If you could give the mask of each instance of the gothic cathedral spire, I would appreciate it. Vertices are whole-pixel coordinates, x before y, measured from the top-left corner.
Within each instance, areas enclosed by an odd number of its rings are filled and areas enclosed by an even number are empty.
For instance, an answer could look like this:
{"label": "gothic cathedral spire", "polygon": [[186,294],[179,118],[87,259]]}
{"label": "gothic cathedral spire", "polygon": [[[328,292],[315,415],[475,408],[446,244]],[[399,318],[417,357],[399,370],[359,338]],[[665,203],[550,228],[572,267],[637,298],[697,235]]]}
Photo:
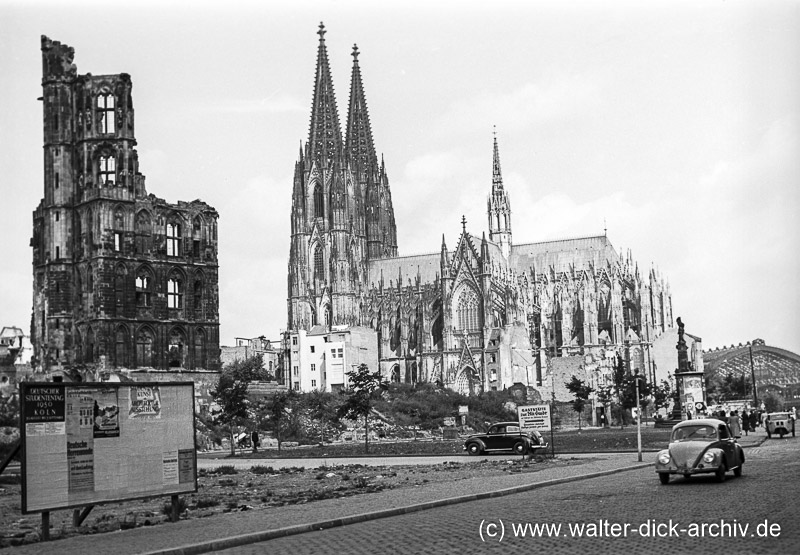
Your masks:
{"label": "gothic cathedral spire", "polygon": [[349,106],[345,149],[351,161],[355,163],[362,172],[368,168],[377,167],[377,157],[374,145],[371,127],[358,59],[359,51],[357,45],[354,45],[352,53],[353,59],[353,66],[351,79],[350,100]]}
{"label": "gothic cathedral spire", "polygon": [[498,145],[495,131],[494,135],[493,158],[492,191],[487,203],[490,235],[490,240],[498,244],[505,257],[510,256],[512,242],[510,202],[506,191],[504,190],[501,171]]}
{"label": "gothic cathedral spire", "polygon": [[307,158],[312,158],[324,164],[334,159],[339,159],[342,153],[342,142],[341,131],[325,41],[324,36],[326,32],[324,25],[320,23],[318,33],[320,37],[317,56],[316,73],[307,151]]}
{"label": "gothic cathedral spire", "polygon": [[357,185],[356,199],[363,202],[358,211],[364,218],[362,225],[365,230],[367,242],[367,256],[370,260],[397,256],[397,240],[396,227],[389,183],[383,159],[378,162],[358,58],[359,54],[358,46],[354,45],[352,53],[353,63],[345,148],[351,168],[356,177]]}

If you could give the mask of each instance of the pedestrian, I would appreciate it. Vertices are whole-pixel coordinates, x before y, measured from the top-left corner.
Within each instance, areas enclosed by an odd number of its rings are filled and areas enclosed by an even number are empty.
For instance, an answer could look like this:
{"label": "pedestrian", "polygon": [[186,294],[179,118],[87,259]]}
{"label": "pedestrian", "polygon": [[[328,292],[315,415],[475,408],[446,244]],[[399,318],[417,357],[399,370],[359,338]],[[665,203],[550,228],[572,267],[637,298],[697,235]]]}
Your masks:
{"label": "pedestrian", "polygon": [[732,436],[737,438],[741,436],[741,421],[737,411],[735,410],[731,412],[729,419],[729,425],[731,432]]}
{"label": "pedestrian", "polygon": [[755,409],[750,412],[750,426],[751,430],[755,432],[759,421],[758,414]]}
{"label": "pedestrian", "polygon": [[257,453],[258,451],[258,447],[260,444],[259,440],[259,436],[257,430],[253,430],[251,434],[251,441],[253,452],[253,453]]}
{"label": "pedestrian", "polygon": [[750,417],[746,407],[742,413],[741,419],[742,421],[742,429],[745,434],[745,436],[749,435],[750,427]]}

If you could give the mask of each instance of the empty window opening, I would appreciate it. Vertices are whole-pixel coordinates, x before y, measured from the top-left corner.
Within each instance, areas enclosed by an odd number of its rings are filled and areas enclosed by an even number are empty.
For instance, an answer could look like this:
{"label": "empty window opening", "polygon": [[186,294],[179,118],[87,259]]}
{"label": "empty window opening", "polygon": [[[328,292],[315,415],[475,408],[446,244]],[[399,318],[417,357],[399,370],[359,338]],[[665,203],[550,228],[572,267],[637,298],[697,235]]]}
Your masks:
{"label": "empty window opening", "polygon": [[99,182],[101,186],[106,185],[114,186],[115,178],[116,169],[115,158],[112,156],[101,156],[99,162]]}
{"label": "empty window opening", "polygon": [[183,307],[183,294],[181,281],[176,276],[169,279],[167,286],[167,292],[168,308],[179,309]]}
{"label": "empty window opening", "polygon": [[167,256],[180,256],[180,249],[181,227],[178,223],[168,223],[166,227],[167,243]]}
{"label": "empty window opening", "polygon": [[135,285],[136,287],[136,298],[137,306],[142,307],[146,307],[150,306],[150,276],[141,273],[136,279]]}
{"label": "empty window opening", "polygon": [[99,127],[98,131],[103,134],[113,134],[115,131],[115,100],[113,95],[109,94],[104,94],[97,97],[97,105],[99,120]]}

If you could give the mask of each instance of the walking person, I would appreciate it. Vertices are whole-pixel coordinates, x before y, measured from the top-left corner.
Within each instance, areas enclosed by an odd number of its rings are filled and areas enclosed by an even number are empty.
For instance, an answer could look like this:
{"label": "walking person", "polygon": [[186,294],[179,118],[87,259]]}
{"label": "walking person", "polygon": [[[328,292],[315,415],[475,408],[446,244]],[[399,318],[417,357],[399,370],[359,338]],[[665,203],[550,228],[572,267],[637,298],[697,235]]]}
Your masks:
{"label": "walking person", "polygon": [[748,412],[746,408],[745,408],[742,413],[741,419],[742,423],[742,429],[745,434],[745,436],[749,435],[750,427],[750,417]]}
{"label": "walking person", "polygon": [[257,453],[258,451],[258,446],[260,445],[259,440],[259,436],[257,430],[253,430],[251,434],[251,441],[253,452],[253,453]]}
{"label": "walking person", "polygon": [[728,423],[732,434],[735,438],[741,437],[741,421],[737,411],[735,410],[731,412]]}

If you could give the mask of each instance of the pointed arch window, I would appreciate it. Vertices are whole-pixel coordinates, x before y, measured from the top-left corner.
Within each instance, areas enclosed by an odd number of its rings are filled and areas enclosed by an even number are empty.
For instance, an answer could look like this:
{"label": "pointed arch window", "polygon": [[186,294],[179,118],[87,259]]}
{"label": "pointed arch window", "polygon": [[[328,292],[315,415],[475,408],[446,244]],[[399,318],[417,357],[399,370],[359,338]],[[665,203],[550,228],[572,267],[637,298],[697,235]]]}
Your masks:
{"label": "pointed arch window", "polygon": [[151,221],[150,215],[147,211],[143,210],[136,215],[135,232],[136,253],[145,254],[151,250],[152,246],[151,238],[152,234]]}
{"label": "pointed arch window", "polygon": [[193,256],[196,258],[200,258],[201,245],[202,233],[202,221],[200,216],[196,216],[193,221],[193,241],[192,245],[193,251]]}
{"label": "pointed arch window", "polygon": [[324,261],[323,252],[321,246],[317,245],[314,252],[314,276],[315,280],[324,281],[325,277],[324,266]]}
{"label": "pointed arch window", "polygon": [[116,331],[115,340],[115,359],[116,367],[126,367],[128,363],[127,356],[127,329],[123,326],[119,326]]}
{"label": "pointed arch window", "polygon": [[123,241],[124,219],[123,214],[121,208],[116,208],[114,214],[114,252],[122,252],[123,248]]}
{"label": "pointed arch window", "polygon": [[313,195],[314,205],[314,217],[320,218],[324,216],[324,199],[323,188],[318,182],[315,186]]}
{"label": "pointed arch window", "polygon": [[193,305],[195,314],[198,318],[202,315],[203,309],[203,282],[201,278],[197,277],[194,282],[193,289]]}
{"label": "pointed arch window", "polygon": [[136,363],[137,367],[153,367],[153,333],[148,329],[141,329],[137,335],[136,344]]}
{"label": "pointed arch window", "polygon": [[205,332],[201,329],[195,333],[194,348],[194,369],[205,368],[206,364],[205,355]]}
{"label": "pointed arch window", "polygon": [[167,256],[176,257],[181,256],[180,250],[181,236],[181,225],[175,221],[169,221],[166,225],[166,240]]}
{"label": "pointed arch window", "polygon": [[97,96],[98,126],[98,132],[102,134],[113,134],[115,131],[115,97],[111,94],[102,94]]}
{"label": "pointed arch window", "polygon": [[168,363],[169,367],[183,367],[184,356],[185,352],[185,337],[182,331],[178,329],[174,329],[170,336],[168,352]]}
{"label": "pointed arch window", "polygon": [[124,316],[124,309],[126,272],[125,267],[120,265],[116,269],[114,283],[115,307],[114,305],[115,313],[118,317]]}
{"label": "pointed arch window", "polygon": [[100,186],[113,186],[115,182],[116,170],[116,161],[114,155],[102,155],[99,160],[99,166],[98,177]]}
{"label": "pointed arch window", "polygon": [[183,299],[184,291],[183,282],[178,274],[174,272],[169,278],[167,282],[167,306],[171,309],[183,309]]}
{"label": "pointed arch window", "polygon": [[137,274],[135,282],[136,296],[136,303],[137,307],[147,307],[151,306],[152,276],[150,272],[145,269],[141,269]]}
{"label": "pointed arch window", "polygon": [[466,287],[459,297],[457,308],[457,315],[458,329],[471,331],[480,329],[479,316],[479,308],[478,297],[473,289]]}

